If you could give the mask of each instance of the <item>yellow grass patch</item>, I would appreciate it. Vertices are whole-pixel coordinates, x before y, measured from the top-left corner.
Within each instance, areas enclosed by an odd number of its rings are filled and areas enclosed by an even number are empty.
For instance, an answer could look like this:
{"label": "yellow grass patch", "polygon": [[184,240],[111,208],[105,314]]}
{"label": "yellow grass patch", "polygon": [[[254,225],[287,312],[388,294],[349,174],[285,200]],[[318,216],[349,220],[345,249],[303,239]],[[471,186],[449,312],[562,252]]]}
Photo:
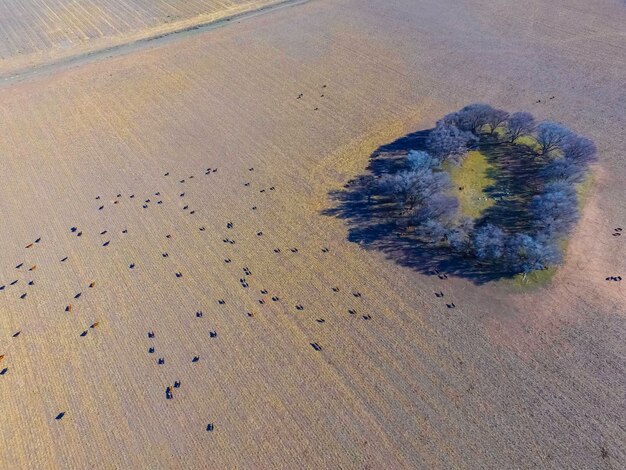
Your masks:
{"label": "yellow grass patch", "polygon": [[534,271],[525,276],[522,274],[516,274],[513,278],[504,281],[516,290],[524,290],[531,289],[543,286],[550,282],[557,271],[557,267],[551,267],[547,269]]}
{"label": "yellow grass patch", "polygon": [[583,208],[589,195],[594,182],[593,174],[588,173],[584,181],[576,185],[576,190],[578,198],[578,202],[580,210]]}
{"label": "yellow grass patch", "polygon": [[538,144],[534,137],[533,137],[529,135],[525,135],[527,136],[522,136],[516,139],[514,143],[516,145],[522,145],[527,147],[534,151],[539,151],[541,147]]}
{"label": "yellow grass patch", "polygon": [[478,151],[471,151],[461,165],[449,167],[449,173],[454,186],[453,190],[459,200],[461,213],[462,215],[474,218],[478,217],[483,211],[494,204],[494,200],[488,197],[484,190],[492,184],[494,180],[488,176],[488,171],[491,166],[484,154]]}

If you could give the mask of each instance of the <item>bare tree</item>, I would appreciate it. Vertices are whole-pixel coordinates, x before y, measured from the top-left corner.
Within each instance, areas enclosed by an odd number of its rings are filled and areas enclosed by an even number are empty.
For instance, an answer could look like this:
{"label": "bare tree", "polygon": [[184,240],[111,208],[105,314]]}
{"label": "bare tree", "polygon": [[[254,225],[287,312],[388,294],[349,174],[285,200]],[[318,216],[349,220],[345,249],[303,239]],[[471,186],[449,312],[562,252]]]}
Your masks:
{"label": "bare tree", "polygon": [[486,114],[485,118],[486,122],[490,127],[490,135],[493,135],[498,127],[499,127],[505,123],[509,117],[509,113],[503,110],[499,109],[491,108]]}
{"label": "bare tree", "polygon": [[507,128],[506,133],[511,143],[515,142],[518,138],[532,133],[535,127],[535,120],[531,113],[525,112],[517,112],[510,116],[507,121]]}
{"label": "bare tree", "polygon": [[569,139],[573,136],[573,133],[566,127],[558,123],[550,121],[544,121],[539,124],[536,129],[536,139],[541,148],[541,154],[546,155],[559,148]]}
{"label": "bare tree", "polygon": [[474,225],[474,220],[467,217],[462,217],[449,225],[445,235],[445,239],[449,248],[455,252],[464,254],[469,256],[472,252],[472,240],[471,235]]}
{"label": "bare tree", "polygon": [[565,160],[566,159],[572,161],[584,167],[596,159],[596,154],[597,150],[595,144],[588,138],[576,135],[570,135],[561,145]]}
{"label": "bare tree", "polygon": [[423,199],[421,204],[413,210],[410,216],[411,222],[415,225],[419,225],[428,221],[433,220],[445,225],[451,222],[458,213],[459,203],[457,198],[439,191],[427,198]]}
{"label": "bare tree", "polygon": [[440,121],[435,128],[430,133],[427,139],[427,145],[433,155],[443,161],[447,160],[456,162],[467,152],[468,144],[475,140],[475,136],[469,132],[459,130],[458,128]]}
{"label": "bare tree", "polygon": [[414,214],[422,208],[427,200],[433,197],[437,194],[449,189],[451,185],[449,177],[446,172],[434,172],[429,168],[427,169],[404,171],[383,176],[380,181],[382,192],[390,197],[396,204],[401,215],[410,216]]}
{"label": "bare tree", "polygon": [[420,224],[416,227],[417,233],[423,237],[429,244],[437,245],[443,242],[445,238],[448,231],[448,227],[442,222],[438,220],[434,219],[428,219]]}
{"label": "bare tree", "polygon": [[534,197],[531,204],[531,211],[534,216],[536,226],[541,234],[549,238],[558,238],[567,234],[578,220],[577,198],[575,190],[571,185],[564,181],[560,181],[547,184],[543,193]]}
{"label": "bare tree", "polygon": [[428,152],[419,150],[410,150],[407,155],[407,161],[410,167],[415,170],[419,169],[430,168],[434,168],[440,166],[441,163],[439,159],[430,155]]}
{"label": "bare tree", "polygon": [[560,260],[560,254],[558,249],[554,244],[545,242],[526,234],[515,234],[508,239],[505,249],[505,259],[508,267],[512,272],[521,273],[525,276],[532,271],[544,269],[552,265],[557,264]]}
{"label": "bare tree", "polygon": [[504,253],[506,237],[502,229],[492,224],[487,224],[474,231],[473,238],[474,253],[479,260],[484,261],[493,261],[501,259]]}
{"label": "bare tree", "polygon": [[541,171],[540,176],[546,181],[564,181],[570,183],[578,183],[585,177],[585,167],[580,165],[574,161],[563,158],[558,158],[549,162]]}
{"label": "bare tree", "polygon": [[441,120],[447,124],[456,127],[462,131],[471,132],[478,134],[483,127],[489,123],[489,117],[493,110],[491,106],[481,103],[474,103],[464,107],[458,111],[447,115]]}
{"label": "bare tree", "polygon": [[389,197],[397,207],[399,211],[403,211],[410,197],[416,183],[414,174],[408,171],[391,174],[386,174],[381,177],[378,182],[381,195]]}

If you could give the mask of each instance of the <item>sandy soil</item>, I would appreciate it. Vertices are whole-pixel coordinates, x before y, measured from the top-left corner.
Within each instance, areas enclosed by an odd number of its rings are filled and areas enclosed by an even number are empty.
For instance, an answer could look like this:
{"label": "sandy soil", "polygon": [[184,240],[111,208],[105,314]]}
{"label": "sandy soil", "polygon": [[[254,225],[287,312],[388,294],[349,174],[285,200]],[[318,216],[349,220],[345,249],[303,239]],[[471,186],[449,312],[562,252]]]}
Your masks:
{"label": "sandy soil", "polygon": [[[626,336],[624,283],[607,283],[604,277],[626,273],[624,237],[611,237],[614,226],[626,226],[623,159],[626,59],[623,28],[626,16],[622,3],[602,0],[592,6],[583,1],[454,1],[314,0],[201,34],[70,68],[0,88],[1,221],[0,306],[0,396],[0,460],[16,468],[579,468],[624,468],[626,460]],[[328,194],[365,170],[371,151],[409,132],[429,127],[443,114],[475,100],[562,121],[596,141],[601,152],[595,184],[561,270],[550,286],[526,293],[501,285],[476,286],[462,279],[425,276],[346,240],[346,222],[321,213],[333,205]],[[164,391],[177,381],[170,401]]]}

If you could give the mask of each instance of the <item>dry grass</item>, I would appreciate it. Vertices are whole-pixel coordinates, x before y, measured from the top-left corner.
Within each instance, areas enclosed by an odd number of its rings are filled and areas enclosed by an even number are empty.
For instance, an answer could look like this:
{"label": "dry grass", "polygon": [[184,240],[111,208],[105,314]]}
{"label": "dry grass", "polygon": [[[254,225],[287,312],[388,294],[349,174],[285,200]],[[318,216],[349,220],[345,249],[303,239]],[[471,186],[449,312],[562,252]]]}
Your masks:
{"label": "dry grass", "polygon": [[[626,218],[619,187],[624,178],[621,135],[611,130],[625,125],[618,97],[625,68],[619,57],[623,10],[606,3],[589,7],[583,2],[482,3],[401,2],[319,0],[203,34],[14,84],[0,90],[0,151],[3,161],[0,201],[2,256],[0,270],[0,337],[2,414],[0,458],[16,467],[225,468],[619,468],[624,463],[624,293],[621,285],[605,283],[604,275],[624,272],[624,243],[609,233]],[[365,169],[370,150],[412,130],[430,127],[436,117],[478,99],[509,109],[528,109],[541,118],[558,118],[597,141],[602,149],[598,181],[568,252],[568,261],[547,288],[521,294],[506,292],[500,287],[421,275],[347,241],[344,221],[320,215],[325,195]],[[180,379],[173,400],[165,400],[165,388]],[[555,94],[559,98],[538,106],[535,100]]]}

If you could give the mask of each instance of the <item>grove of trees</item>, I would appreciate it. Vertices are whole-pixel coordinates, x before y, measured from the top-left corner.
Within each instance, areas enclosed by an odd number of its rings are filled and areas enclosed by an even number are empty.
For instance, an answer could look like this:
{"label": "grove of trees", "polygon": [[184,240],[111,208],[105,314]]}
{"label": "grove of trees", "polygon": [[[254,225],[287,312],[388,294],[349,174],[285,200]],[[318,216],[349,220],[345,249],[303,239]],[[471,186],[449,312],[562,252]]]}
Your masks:
{"label": "grove of trees", "polygon": [[[508,273],[527,273],[556,265],[560,261],[563,242],[576,224],[579,215],[576,185],[584,180],[590,165],[596,158],[596,148],[592,141],[575,133],[560,123],[545,121],[537,123],[532,115],[526,112],[510,113],[479,103],[469,105],[442,118],[428,135],[423,149],[409,151],[402,169],[384,174],[375,180],[372,192],[383,204],[401,235],[412,237],[418,244],[446,249],[458,256],[474,259],[478,265]],[[527,220],[523,224],[517,223],[516,216],[494,218],[484,217],[470,219],[460,214],[458,200],[454,193],[449,174],[445,169],[462,163],[469,150],[479,148],[497,149],[515,156],[517,163],[532,169],[525,194],[514,194],[510,197],[524,201],[523,213]]]}

